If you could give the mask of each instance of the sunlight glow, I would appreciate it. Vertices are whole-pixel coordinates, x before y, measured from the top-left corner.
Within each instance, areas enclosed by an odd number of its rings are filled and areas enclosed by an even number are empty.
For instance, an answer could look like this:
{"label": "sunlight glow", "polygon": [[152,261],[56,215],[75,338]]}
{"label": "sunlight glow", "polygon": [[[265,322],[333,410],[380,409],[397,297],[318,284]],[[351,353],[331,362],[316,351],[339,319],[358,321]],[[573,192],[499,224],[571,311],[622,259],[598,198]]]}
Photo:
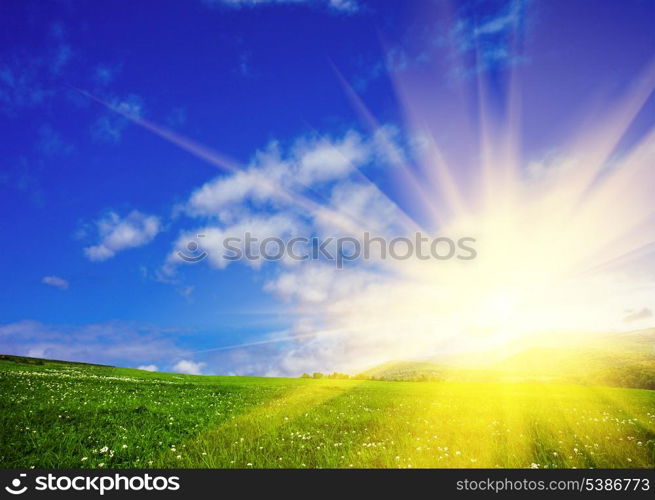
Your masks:
{"label": "sunlight glow", "polygon": [[[429,130],[438,130],[443,126],[422,112],[411,82],[396,79],[399,96],[404,97],[410,129],[425,140],[419,171],[407,165],[399,165],[406,198],[421,204],[421,212],[430,216],[435,233],[475,236],[478,255],[472,262],[387,261],[382,264],[393,272],[393,278],[368,288],[364,294],[328,306],[328,323],[351,333],[344,341],[370,364],[380,360],[418,358],[447,349],[475,349],[517,342],[532,337],[538,340],[551,332],[574,331],[581,333],[628,328],[622,321],[623,312],[646,300],[649,292],[638,266],[651,257],[655,240],[655,207],[651,198],[655,182],[655,132],[651,130],[627,151],[614,149],[652,92],[655,81],[655,64],[650,65],[627,96],[616,107],[608,109],[590,125],[588,121],[554,161],[536,162],[522,158],[518,152],[519,126],[517,120],[498,120],[482,103],[481,116],[482,155],[475,174],[459,175],[457,165],[448,163]],[[511,107],[518,101],[517,94],[506,98]]]}
{"label": "sunlight glow", "polygon": [[[517,68],[511,69],[504,113],[491,110],[488,86],[483,72],[478,73],[479,120],[469,139],[479,139],[479,152],[470,154],[466,165],[450,160],[434,132],[448,128],[422,104],[424,82],[394,76],[394,84],[406,116],[406,128],[421,146],[414,166],[399,154],[389,153],[400,196],[418,206],[430,234],[475,237],[477,258],[471,261],[391,260],[367,262],[358,270],[327,278],[357,292],[334,297],[323,303],[298,303],[291,313],[318,326],[309,334],[283,336],[281,341],[296,340],[300,345],[291,354],[297,358],[290,370],[301,370],[315,362],[316,353],[337,369],[354,371],[391,359],[420,359],[448,351],[496,348],[554,332],[575,331],[580,333],[626,329],[621,319],[625,311],[644,301],[650,294],[638,264],[651,257],[655,246],[655,206],[651,201],[655,178],[655,131],[651,130],[629,148],[615,149],[652,93],[655,85],[655,62],[651,63],[619,103],[585,121],[555,158],[524,158],[520,151],[520,82]],[[359,236],[370,228],[370,222],[350,213],[349,207],[315,201],[304,194],[274,185],[274,181],[268,181],[295,210],[323,218],[344,234]],[[241,167],[219,154],[143,119],[115,110],[139,125],[221,169],[235,171]],[[410,234],[421,226],[373,182],[360,173],[358,178],[386,200],[394,219]],[[373,136],[381,127],[357,94],[337,71],[348,97]],[[315,272],[330,274],[330,270],[317,268]],[[84,93],[112,109],[110,104]],[[267,339],[262,344],[279,341]]]}

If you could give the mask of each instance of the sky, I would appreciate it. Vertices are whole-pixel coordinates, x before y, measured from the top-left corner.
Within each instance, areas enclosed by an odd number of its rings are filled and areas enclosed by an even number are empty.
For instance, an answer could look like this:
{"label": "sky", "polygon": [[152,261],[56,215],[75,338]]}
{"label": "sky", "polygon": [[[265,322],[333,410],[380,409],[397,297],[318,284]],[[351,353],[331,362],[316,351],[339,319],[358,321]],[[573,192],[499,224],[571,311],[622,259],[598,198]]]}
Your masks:
{"label": "sky", "polygon": [[[652,204],[655,124],[655,3],[651,1],[529,1],[215,0],[123,2],[29,1],[1,2],[0,59],[0,212],[2,216],[0,275],[0,352],[185,373],[295,376],[305,371],[357,371],[391,359],[418,359],[485,346],[513,345],[557,331],[621,331],[655,325],[655,210]],[[365,231],[389,238],[421,233],[475,238],[477,258],[470,262],[372,259],[348,263],[342,270],[327,261],[229,262],[220,253],[222,239],[250,232],[260,237],[359,236]],[[194,264],[180,260],[178,252],[207,256]]]}

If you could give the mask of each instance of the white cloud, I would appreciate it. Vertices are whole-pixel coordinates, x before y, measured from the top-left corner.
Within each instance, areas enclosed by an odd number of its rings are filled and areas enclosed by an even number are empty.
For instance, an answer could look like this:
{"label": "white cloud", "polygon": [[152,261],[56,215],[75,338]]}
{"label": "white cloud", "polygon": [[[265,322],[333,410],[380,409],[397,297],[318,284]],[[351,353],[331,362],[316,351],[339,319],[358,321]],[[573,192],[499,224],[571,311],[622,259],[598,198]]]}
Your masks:
{"label": "white cloud", "polygon": [[91,128],[91,134],[97,140],[103,142],[118,142],[121,138],[125,129],[129,122],[128,118],[124,114],[134,118],[140,118],[143,114],[143,100],[139,95],[131,94],[124,98],[114,98],[109,100],[112,110],[107,112],[98,118]]}
{"label": "white cloud", "polygon": [[102,64],[98,64],[94,69],[93,73],[93,77],[94,81],[100,85],[107,85],[113,82],[116,76],[122,69],[122,64],[108,64],[104,63]]}
{"label": "white cloud", "polygon": [[177,332],[158,329],[148,325],[128,323],[116,321],[86,324],[78,326],[62,325],[49,325],[29,320],[0,325],[0,344],[4,353],[41,357],[45,358],[126,366],[135,366],[155,363],[160,366],[172,358],[184,358],[190,355],[188,351],[176,345]]}
{"label": "white cloud", "polygon": [[499,9],[494,9],[485,17],[481,19],[471,14],[462,16],[455,24],[449,35],[454,50],[461,54],[476,52],[476,65],[457,65],[454,70],[453,77],[465,77],[472,76],[481,71],[510,66],[525,62],[523,56],[507,41],[512,39],[511,33],[515,30],[520,29],[525,22],[526,11],[525,2],[515,0],[501,5]]}
{"label": "white cloud", "polygon": [[153,364],[149,364],[147,365],[141,365],[137,367],[137,369],[146,371],[155,372],[159,371],[158,366]]}
{"label": "white cloud", "polygon": [[473,33],[476,36],[499,33],[518,25],[521,21],[523,5],[518,1],[508,3],[507,10],[500,12],[494,16],[487,18],[485,22],[474,28]]}
{"label": "white cloud", "polygon": [[180,373],[194,375],[200,375],[202,370],[206,365],[206,363],[200,362],[197,363],[189,360],[181,360],[173,366],[173,371]]}
{"label": "white cloud", "polygon": [[355,0],[329,0],[328,3],[330,8],[335,10],[344,12],[353,13],[359,11],[359,3]]}
{"label": "white cloud", "polygon": [[205,184],[193,193],[187,205],[188,212],[195,215],[220,215],[222,210],[228,205],[250,198],[258,202],[277,198],[279,191],[276,187],[287,173],[283,163],[276,164],[266,161],[259,167],[252,167],[247,170],[238,172],[228,177],[220,177]]}
{"label": "white cloud", "polygon": [[114,212],[110,212],[107,216],[96,222],[100,241],[95,245],[84,248],[87,258],[93,261],[102,261],[110,258],[124,249],[137,247],[147,244],[157,235],[161,228],[160,220],[157,216],[147,215],[135,210],[123,218]]}
{"label": "white cloud", "polygon": [[294,301],[301,305],[324,304],[331,303],[337,300],[345,300],[363,291],[369,284],[377,279],[377,274],[357,269],[349,269],[347,275],[333,265],[317,262],[307,262],[297,268],[281,273],[276,279],[266,283],[265,290],[273,292],[282,299]]}
{"label": "white cloud", "polygon": [[373,135],[372,142],[374,146],[374,152],[376,161],[381,164],[387,164],[391,166],[403,166],[408,160],[404,151],[400,144],[400,131],[395,126],[387,125],[383,125],[376,129]]}
{"label": "white cloud", "polygon": [[[229,242],[231,246],[237,247],[244,253],[244,236],[249,233],[260,242],[266,238],[288,239],[295,236],[360,236],[367,230],[378,235],[404,233],[406,221],[398,207],[363,175],[357,175],[358,169],[401,164],[405,157],[394,128],[384,126],[367,138],[352,130],[337,138],[315,136],[299,138],[284,150],[278,142],[269,143],[268,147],[255,153],[247,168],[230,175],[217,177],[194,191],[182,209],[188,215],[195,217],[211,217],[210,224],[183,233],[177,240],[163,270],[168,275],[173,274],[175,266],[194,259],[206,252],[210,264],[217,268],[224,268],[233,260],[224,258],[230,253],[224,248],[228,238],[238,238],[241,242]],[[264,260],[244,260],[247,265],[258,269]],[[197,243],[200,248],[189,253],[189,243]],[[283,257],[282,262],[289,265],[298,261]],[[298,255],[302,243],[293,249]]]}
{"label": "white cloud", "polygon": [[305,144],[301,143],[297,148],[294,156],[297,160],[296,174],[298,182],[310,186],[317,183],[329,181],[345,177],[351,173],[353,169],[364,164],[369,160],[371,149],[369,145],[363,143],[360,135],[350,130],[341,141],[331,141],[327,139],[323,139]]}
{"label": "white cloud", "polygon": [[235,205],[246,201],[261,206],[267,203],[278,207],[292,203],[296,194],[347,178],[357,170],[370,164],[385,165],[398,163],[402,157],[393,129],[382,126],[371,138],[366,140],[357,132],[349,131],[341,138],[318,137],[300,138],[283,154],[279,143],[273,142],[265,149],[257,152],[246,169],[227,176],[220,176],[206,183],[192,193],[185,207],[187,214],[195,216],[206,216],[225,217],[228,209],[233,210]]}
{"label": "white cloud", "polygon": [[[266,238],[288,239],[295,236],[313,236],[329,237],[349,235],[361,236],[365,230],[382,234],[403,232],[405,220],[397,206],[363,175],[357,175],[358,169],[401,164],[406,157],[398,141],[398,131],[394,128],[384,125],[367,138],[350,129],[340,137],[317,136],[301,137],[285,149],[276,141],[256,153],[245,170],[215,178],[194,191],[182,209],[188,215],[195,217],[211,217],[211,223],[181,234],[168,258],[163,270],[168,276],[174,272],[175,265],[183,263],[182,254],[192,259],[206,253],[210,264],[217,268],[225,268],[232,260],[224,258],[228,253],[225,247],[226,238],[240,238],[240,242],[229,243],[244,252],[243,238],[247,232],[260,241]],[[245,260],[246,265],[259,268],[263,260]],[[199,248],[190,254],[188,244],[198,243]],[[297,261],[285,258],[282,263],[290,265]],[[293,249],[297,254],[301,244]],[[318,192],[321,199],[315,200]]]}
{"label": "white cloud", "polygon": [[57,276],[46,276],[42,278],[42,283],[64,290],[69,287],[68,281],[64,279]]}
{"label": "white cloud", "polygon": [[[220,269],[227,267],[231,260],[225,257],[233,256],[233,251],[227,251],[225,245],[226,243],[244,253],[245,249],[245,236],[248,232],[252,238],[257,240],[251,245],[253,253],[258,252],[260,243],[267,238],[288,238],[301,233],[302,223],[295,217],[286,213],[267,216],[251,216],[245,217],[236,223],[222,228],[209,226],[182,234],[178,239],[173,250],[168,259],[168,265],[178,264],[183,262],[178,252],[193,258],[196,253],[191,253],[188,248],[189,242],[198,242],[200,252],[205,252],[211,265]],[[247,264],[254,268],[259,268],[264,260],[246,260]],[[235,238],[240,241],[227,241],[228,238]],[[273,248],[269,254],[275,253]],[[204,235],[198,239],[197,235]]]}
{"label": "white cloud", "polygon": [[623,320],[625,322],[634,322],[652,318],[653,314],[652,310],[648,308],[644,308],[638,311],[632,311],[625,316]]}
{"label": "white cloud", "polygon": [[[243,239],[246,232],[259,239],[277,237],[286,241],[295,236],[317,236],[323,239],[344,235],[361,237],[366,230],[377,236],[404,236],[408,234],[407,216],[365,175],[360,175],[360,170],[401,165],[406,161],[406,154],[400,144],[397,129],[384,126],[367,137],[351,130],[338,137],[311,136],[298,139],[286,148],[276,141],[255,154],[245,170],[213,179],[193,192],[183,208],[188,216],[204,218],[204,225],[180,235],[163,270],[172,272],[182,260],[177,253],[189,254],[188,244],[196,241],[212,267],[223,269],[231,262],[225,256],[224,242],[230,237]],[[283,351],[262,346],[242,348],[244,359],[238,360],[238,373],[295,374],[306,370],[344,368],[368,360],[379,360],[398,340],[397,332],[407,325],[397,323],[380,326],[384,333],[379,339],[370,333],[377,324],[387,320],[375,320],[397,300],[404,296],[388,293],[389,279],[381,269],[377,246],[372,246],[372,260],[362,265],[355,263],[346,271],[335,269],[336,264],[323,261],[282,261],[282,267],[271,267],[263,288],[290,305],[289,313],[298,319],[291,332],[292,347]],[[353,304],[369,311],[363,320],[347,304]],[[335,349],[331,342],[352,348],[354,354]],[[380,309],[375,309],[379,295],[390,295]],[[263,260],[242,262],[255,268],[259,267]],[[413,354],[417,347],[408,342],[403,348]],[[366,326],[352,330],[357,321]],[[333,247],[329,253],[336,255]]]}
{"label": "white cloud", "polygon": [[190,301],[195,287],[194,285],[188,285],[178,289],[178,292],[181,296]]}
{"label": "white cloud", "polygon": [[142,116],[143,107],[143,103],[142,99],[138,96],[133,94],[129,94],[126,99],[114,99],[111,104],[113,108],[114,108],[120,113],[126,114],[137,118]]}
{"label": "white cloud", "polygon": [[323,6],[333,11],[350,14],[358,12],[360,8],[357,0],[202,0],[204,4],[211,7],[216,6],[225,6],[233,8],[254,7],[264,5],[296,5]]}
{"label": "white cloud", "polygon": [[349,234],[352,236],[361,236],[361,230],[366,230],[378,236],[387,235],[397,235],[403,232],[403,225],[399,217],[399,210],[374,184],[343,181],[335,185],[330,194],[329,203],[319,208],[312,214],[316,228],[320,234],[343,234],[349,222],[355,222],[354,227],[357,231]]}

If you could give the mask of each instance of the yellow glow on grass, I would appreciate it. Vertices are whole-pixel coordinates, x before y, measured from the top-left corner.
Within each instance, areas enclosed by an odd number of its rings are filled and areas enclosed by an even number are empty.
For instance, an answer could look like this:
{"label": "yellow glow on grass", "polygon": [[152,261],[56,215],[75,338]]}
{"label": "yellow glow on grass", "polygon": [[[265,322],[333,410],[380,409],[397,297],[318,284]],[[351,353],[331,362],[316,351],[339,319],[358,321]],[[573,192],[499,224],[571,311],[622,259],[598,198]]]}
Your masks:
{"label": "yellow glow on grass", "polygon": [[428,382],[422,383],[345,381],[341,380],[299,380],[288,394],[257,407],[217,427],[205,431],[184,444],[182,459],[165,452],[154,466],[241,468],[495,468],[648,467],[653,465],[648,440],[652,438],[655,416],[649,391],[573,386],[506,383],[486,384]]}

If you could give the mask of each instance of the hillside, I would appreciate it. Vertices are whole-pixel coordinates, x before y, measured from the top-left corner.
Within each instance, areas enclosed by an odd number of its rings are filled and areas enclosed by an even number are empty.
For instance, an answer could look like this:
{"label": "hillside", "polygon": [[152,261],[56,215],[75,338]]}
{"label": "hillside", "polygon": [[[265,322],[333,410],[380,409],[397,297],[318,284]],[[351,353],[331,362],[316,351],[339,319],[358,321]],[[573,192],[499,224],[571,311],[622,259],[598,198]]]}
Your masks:
{"label": "hillside", "polygon": [[[134,369],[6,356],[0,360],[0,468],[26,469],[33,468],[103,469],[124,468],[459,468],[501,467],[514,468],[654,468],[655,391],[548,384],[432,382],[414,383],[350,380],[203,376],[150,372]],[[406,370],[401,365],[389,364],[386,369]]]}
{"label": "hillside", "polygon": [[[460,381],[508,381],[572,383],[590,385],[603,385],[655,389],[655,328],[626,333],[614,333],[597,336],[577,338],[555,337],[543,339],[542,345],[528,346],[482,369],[445,357],[439,357],[440,362],[428,361],[395,361],[382,364],[363,372],[362,377],[380,380],[414,381],[429,380]],[[499,357],[497,351],[488,357]]]}

